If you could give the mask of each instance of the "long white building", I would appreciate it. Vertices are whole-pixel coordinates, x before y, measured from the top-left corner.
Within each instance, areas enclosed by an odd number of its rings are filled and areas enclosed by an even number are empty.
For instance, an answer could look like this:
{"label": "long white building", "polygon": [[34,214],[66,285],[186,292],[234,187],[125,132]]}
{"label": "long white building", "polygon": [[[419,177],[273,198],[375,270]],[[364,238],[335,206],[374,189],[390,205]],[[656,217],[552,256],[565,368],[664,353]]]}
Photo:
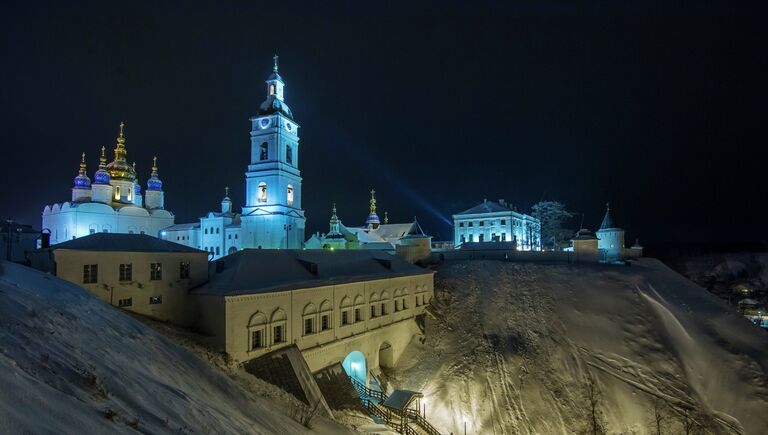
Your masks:
{"label": "long white building", "polygon": [[152,172],[147,182],[146,195],[142,195],[141,187],[136,174],[135,163],[129,164],[127,160],[127,150],[125,146],[124,126],[122,122],[114,151],[114,160],[107,164],[104,146],[102,147],[98,170],[94,173],[93,183],[87,175],[85,153],[83,153],[78,174],[74,179],[70,201],[48,205],[44,209],[42,215],[42,230],[50,232],[50,243],[54,244],[99,232],[111,233],[144,234],[158,237],[160,230],[174,224],[174,214],[164,209],[164,199],[163,184],[159,177],[156,157],[153,161]]}
{"label": "long white building", "polygon": [[518,250],[539,250],[541,246],[541,228],[539,220],[529,215],[521,213],[513,209],[502,200],[498,202],[484,200],[481,204],[459,213],[453,215],[454,227],[454,242],[456,246],[469,242],[515,242]]}

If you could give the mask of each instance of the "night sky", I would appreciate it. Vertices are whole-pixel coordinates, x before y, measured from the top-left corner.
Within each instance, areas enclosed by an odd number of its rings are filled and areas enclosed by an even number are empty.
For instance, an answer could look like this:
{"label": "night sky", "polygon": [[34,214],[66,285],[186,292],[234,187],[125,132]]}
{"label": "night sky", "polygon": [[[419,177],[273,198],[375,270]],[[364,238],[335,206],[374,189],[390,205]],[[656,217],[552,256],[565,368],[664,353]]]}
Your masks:
{"label": "night sky", "polygon": [[426,230],[438,239],[452,238],[450,216],[485,199],[504,198],[526,212],[540,199],[563,201],[571,210],[584,214],[585,227],[597,228],[609,200],[618,224],[628,229],[628,242],[639,236],[642,243],[762,241],[768,238],[766,207],[768,40],[765,7],[741,2],[693,2],[688,7],[629,2],[563,2],[529,2],[537,6],[498,7],[484,2],[396,8],[390,1],[373,10],[352,9],[323,2],[311,7],[249,2],[164,3],[118,2],[111,6],[62,2],[3,6],[0,29],[0,136],[2,147],[0,215],[38,226],[44,205],[68,200],[81,152],[87,152],[89,177],[97,169],[99,147],[106,144],[110,161],[119,122],[124,119],[129,161],[136,161],[143,189],[156,153],[166,193],[166,208],[176,213],[176,223],[194,221],[210,209],[218,210],[224,186],[230,186],[236,207],[244,205],[244,174],[249,158],[249,120],[265,97],[273,53],[280,55],[280,72],[286,83],[286,99],[301,127],[300,158],[308,233],[327,230],[332,201],[346,226],[362,225],[368,212],[368,190],[377,189],[380,217],[388,210],[391,222],[410,220],[415,214]]}

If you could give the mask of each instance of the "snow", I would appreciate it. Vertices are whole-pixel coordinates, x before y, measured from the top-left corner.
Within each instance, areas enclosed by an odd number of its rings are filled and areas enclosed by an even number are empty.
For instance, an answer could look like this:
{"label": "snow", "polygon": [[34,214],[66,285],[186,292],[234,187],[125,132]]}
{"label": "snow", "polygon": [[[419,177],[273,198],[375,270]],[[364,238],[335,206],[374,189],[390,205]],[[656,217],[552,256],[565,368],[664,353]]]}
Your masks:
{"label": "snow", "polygon": [[384,372],[390,385],[424,392],[427,418],[444,432],[463,433],[465,421],[468,433],[523,434],[569,434],[586,429],[585,384],[591,376],[602,394],[602,408],[608,433],[649,433],[651,402],[660,400],[666,417],[664,424],[670,433],[681,433],[680,424],[686,414],[714,433],[764,433],[768,421],[768,336],[710,293],[653,259],[640,259],[631,267],[600,265],[549,265],[482,260],[445,263],[436,274],[436,296],[430,309],[435,318],[428,318],[426,342],[413,341],[395,369]]}
{"label": "snow", "polygon": [[320,419],[311,431],[288,417],[292,404],[276,394],[265,398],[258,380],[244,385],[244,378],[233,377],[125,313],[98,300],[80,287],[19,265],[3,262],[0,266],[0,433],[158,433],[242,433],[261,434],[344,433],[345,429],[332,421]]}

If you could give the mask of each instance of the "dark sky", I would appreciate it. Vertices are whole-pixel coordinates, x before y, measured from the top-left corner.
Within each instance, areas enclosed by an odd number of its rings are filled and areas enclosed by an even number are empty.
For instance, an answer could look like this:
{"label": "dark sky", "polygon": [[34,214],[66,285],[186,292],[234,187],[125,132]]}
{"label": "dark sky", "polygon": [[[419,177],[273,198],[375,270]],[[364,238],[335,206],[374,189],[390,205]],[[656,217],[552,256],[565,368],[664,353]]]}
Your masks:
{"label": "dark sky", "polygon": [[249,158],[249,119],[263,99],[273,53],[278,52],[288,102],[302,127],[299,158],[308,231],[326,230],[332,202],[336,201],[344,224],[361,226],[367,214],[368,190],[377,189],[381,215],[387,210],[392,221],[406,221],[416,215],[427,231],[443,239],[451,237],[450,215],[483,200],[504,198],[526,211],[539,199],[554,199],[585,215],[585,227],[598,227],[607,200],[611,202],[616,221],[644,243],[766,240],[766,106],[768,70],[766,11],[758,2],[693,2],[688,6],[673,6],[668,2],[529,2],[537,6],[502,7],[483,2],[396,8],[390,1],[374,10],[352,9],[323,2],[311,7],[248,2],[162,3],[117,2],[112,6],[66,2],[3,7],[0,28],[0,136],[2,147],[0,215],[39,225],[43,205],[68,200],[82,150],[88,153],[89,174],[96,169],[99,147],[113,148],[119,122],[125,120],[129,160],[135,160],[144,186],[153,155],[157,154],[166,194],[166,207],[175,213],[177,223],[194,220],[210,209],[218,209],[224,186],[231,185],[234,203],[243,206],[245,169]]}

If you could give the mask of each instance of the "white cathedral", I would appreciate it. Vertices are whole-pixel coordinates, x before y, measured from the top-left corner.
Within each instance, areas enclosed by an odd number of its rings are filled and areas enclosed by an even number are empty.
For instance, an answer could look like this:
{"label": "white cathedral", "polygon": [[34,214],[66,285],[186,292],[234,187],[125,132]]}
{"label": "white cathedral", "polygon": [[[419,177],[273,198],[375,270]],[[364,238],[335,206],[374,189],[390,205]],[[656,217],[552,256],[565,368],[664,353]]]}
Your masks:
{"label": "white cathedral", "polygon": [[86,169],[85,153],[82,154],[79,172],[74,179],[71,201],[45,206],[42,215],[42,230],[50,233],[50,243],[55,244],[97,232],[106,232],[147,234],[157,237],[162,229],[174,223],[174,214],[164,209],[164,199],[163,184],[159,177],[156,158],[154,159],[151,175],[147,182],[146,196],[142,195],[134,164],[128,164],[125,143],[124,126],[122,122],[114,151],[114,160],[107,165],[105,147],[102,147],[98,170],[95,172],[93,181],[88,177]]}
{"label": "white cathedral", "polygon": [[211,211],[196,222],[171,226],[161,231],[161,237],[167,240],[204,250],[214,259],[248,248],[277,249],[299,249],[303,247],[305,227],[305,214],[301,207],[301,178],[298,166],[299,148],[298,125],[284,99],[284,82],[278,71],[277,56],[275,56],[273,70],[267,81],[267,98],[260,106],[256,116],[251,118],[251,157],[246,174],[246,204],[240,213],[234,213],[227,189],[219,211]]}

